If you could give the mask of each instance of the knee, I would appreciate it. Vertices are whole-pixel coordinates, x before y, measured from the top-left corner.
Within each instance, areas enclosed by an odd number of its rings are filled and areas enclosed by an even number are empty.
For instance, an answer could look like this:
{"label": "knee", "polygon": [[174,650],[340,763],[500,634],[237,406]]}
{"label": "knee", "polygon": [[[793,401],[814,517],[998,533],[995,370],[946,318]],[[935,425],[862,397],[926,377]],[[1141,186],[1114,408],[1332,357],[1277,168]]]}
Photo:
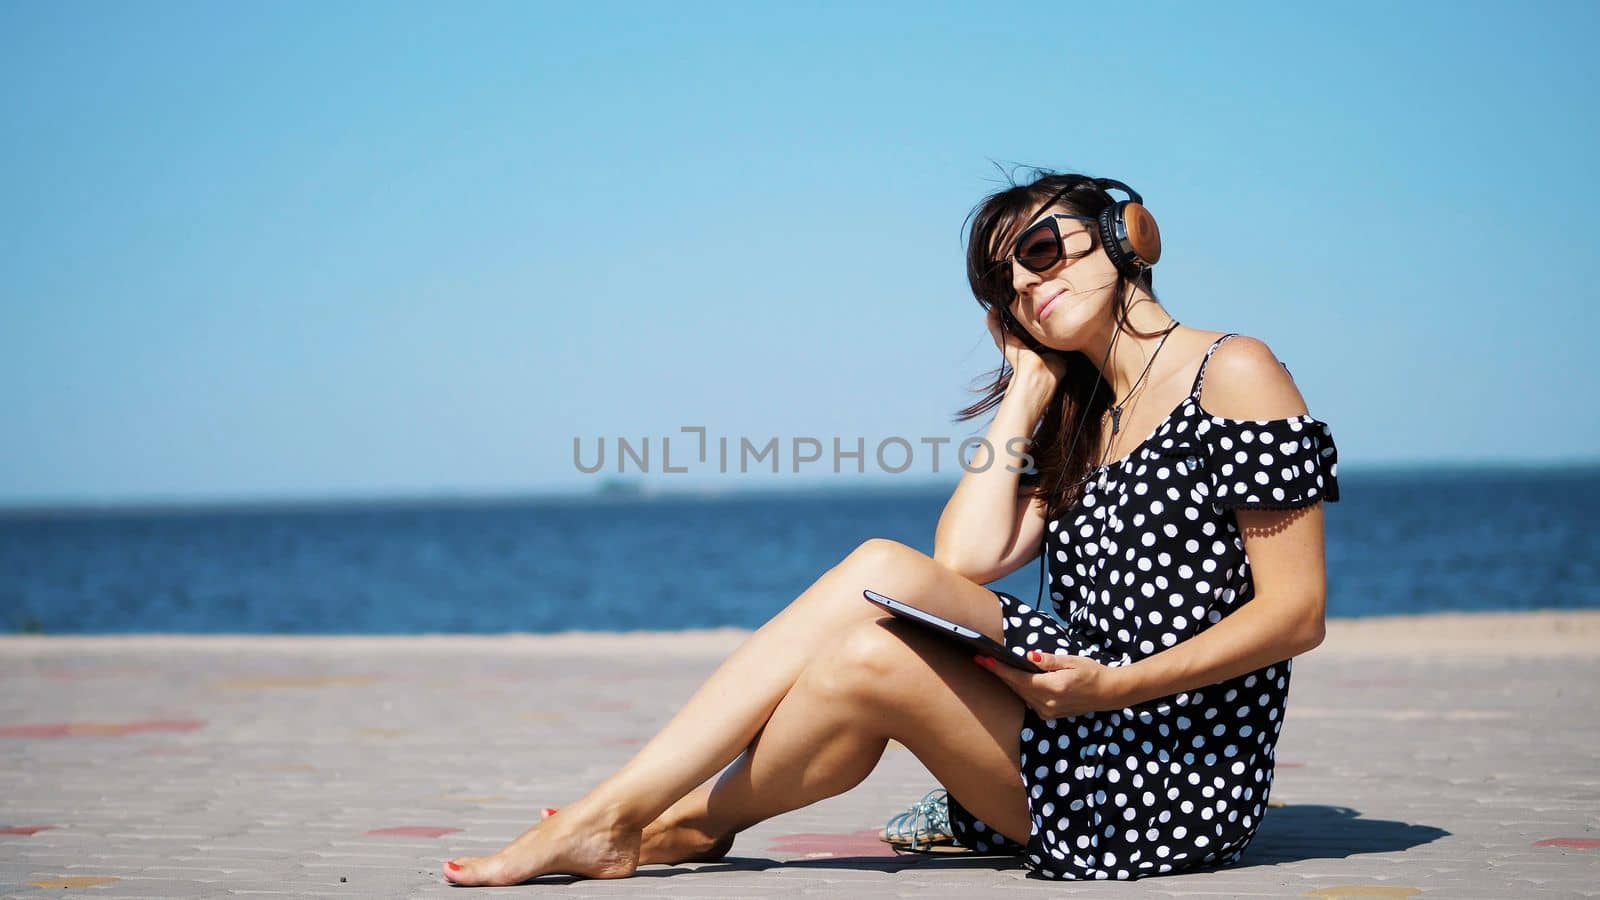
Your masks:
{"label": "knee", "polygon": [[846,558],[845,563],[860,571],[882,571],[906,560],[908,556],[917,552],[912,548],[900,542],[889,539],[874,537],[862,542]]}
{"label": "knee", "polygon": [[918,570],[919,561],[928,561],[918,550],[900,542],[884,538],[870,538],[861,543],[827,573],[828,588],[806,592],[796,604],[806,610],[805,615],[817,615],[831,630],[847,623],[870,622],[883,612],[864,600],[862,591],[865,587],[894,597],[903,597]]}
{"label": "knee", "polygon": [[805,670],[815,688],[834,700],[873,701],[888,696],[895,682],[896,673],[905,671],[910,649],[899,633],[899,622],[874,620],[862,623],[849,629],[824,653],[818,656]]}

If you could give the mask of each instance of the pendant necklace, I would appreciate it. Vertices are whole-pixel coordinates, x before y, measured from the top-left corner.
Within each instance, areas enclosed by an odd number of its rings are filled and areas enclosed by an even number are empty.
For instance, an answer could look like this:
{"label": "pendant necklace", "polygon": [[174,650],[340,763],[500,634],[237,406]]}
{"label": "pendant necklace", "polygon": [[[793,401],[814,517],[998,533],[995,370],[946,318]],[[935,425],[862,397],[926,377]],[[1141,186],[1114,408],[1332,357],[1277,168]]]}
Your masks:
{"label": "pendant necklace", "polygon": [[1111,406],[1112,418],[1112,434],[1116,435],[1120,430],[1120,416],[1129,399],[1148,373],[1149,370],[1166,339],[1179,324],[1175,319],[1173,324],[1163,334],[1162,339],[1158,344],[1144,370],[1126,395],[1122,404],[1115,404]]}
{"label": "pendant necklace", "polygon": [[1104,491],[1109,470],[1104,463],[1105,456],[1109,456],[1111,446],[1114,442],[1114,438],[1120,431],[1120,419],[1123,409],[1129,402],[1147,375],[1166,339],[1180,323],[1175,319],[1172,324],[1163,332],[1162,337],[1138,379],[1131,385],[1121,404],[1113,404],[1110,408],[1112,416],[1112,441],[1108,441],[1106,452],[1102,457],[1099,488]]}

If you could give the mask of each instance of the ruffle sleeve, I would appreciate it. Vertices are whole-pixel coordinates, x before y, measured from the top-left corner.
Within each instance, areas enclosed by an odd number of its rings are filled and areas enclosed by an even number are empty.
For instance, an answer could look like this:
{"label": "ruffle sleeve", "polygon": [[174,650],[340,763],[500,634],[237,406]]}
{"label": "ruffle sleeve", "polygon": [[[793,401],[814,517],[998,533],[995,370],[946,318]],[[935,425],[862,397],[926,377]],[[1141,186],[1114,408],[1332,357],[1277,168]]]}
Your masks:
{"label": "ruffle sleeve", "polygon": [[1204,447],[1214,504],[1225,509],[1284,509],[1308,506],[1320,500],[1338,501],[1337,452],[1329,425],[1307,414],[1288,418],[1251,420],[1204,415],[1194,431]]}

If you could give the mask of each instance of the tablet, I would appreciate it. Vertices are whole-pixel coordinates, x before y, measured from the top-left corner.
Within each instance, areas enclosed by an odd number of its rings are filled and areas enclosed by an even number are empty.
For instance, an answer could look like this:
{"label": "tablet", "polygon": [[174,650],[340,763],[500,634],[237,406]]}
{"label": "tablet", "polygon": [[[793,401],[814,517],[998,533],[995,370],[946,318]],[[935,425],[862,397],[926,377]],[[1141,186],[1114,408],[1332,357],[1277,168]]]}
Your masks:
{"label": "tablet", "polygon": [[981,633],[901,601],[896,600],[870,590],[863,590],[865,599],[896,616],[920,624],[948,638],[952,638],[1000,662],[1020,670],[1032,673],[1041,673],[1045,671],[1023,656],[1017,655]]}

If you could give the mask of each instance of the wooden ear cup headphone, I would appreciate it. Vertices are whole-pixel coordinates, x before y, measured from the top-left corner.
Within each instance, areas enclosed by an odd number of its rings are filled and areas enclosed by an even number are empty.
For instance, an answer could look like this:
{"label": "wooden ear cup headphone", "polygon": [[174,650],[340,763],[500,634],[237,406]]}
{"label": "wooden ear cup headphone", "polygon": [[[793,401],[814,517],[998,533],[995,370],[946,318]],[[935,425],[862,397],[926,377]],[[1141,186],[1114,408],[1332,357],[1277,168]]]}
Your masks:
{"label": "wooden ear cup headphone", "polygon": [[1136,278],[1159,261],[1161,253],[1161,239],[1154,216],[1143,206],[1141,195],[1125,184],[1114,179],[1096,178],[1085,182],[1105,192],[1111,187],[1120,190],[1128,195],[1131,199],[1107,204],[1098,215],[1098,227],[1101,244],[1118,271],[1130,278]]}

